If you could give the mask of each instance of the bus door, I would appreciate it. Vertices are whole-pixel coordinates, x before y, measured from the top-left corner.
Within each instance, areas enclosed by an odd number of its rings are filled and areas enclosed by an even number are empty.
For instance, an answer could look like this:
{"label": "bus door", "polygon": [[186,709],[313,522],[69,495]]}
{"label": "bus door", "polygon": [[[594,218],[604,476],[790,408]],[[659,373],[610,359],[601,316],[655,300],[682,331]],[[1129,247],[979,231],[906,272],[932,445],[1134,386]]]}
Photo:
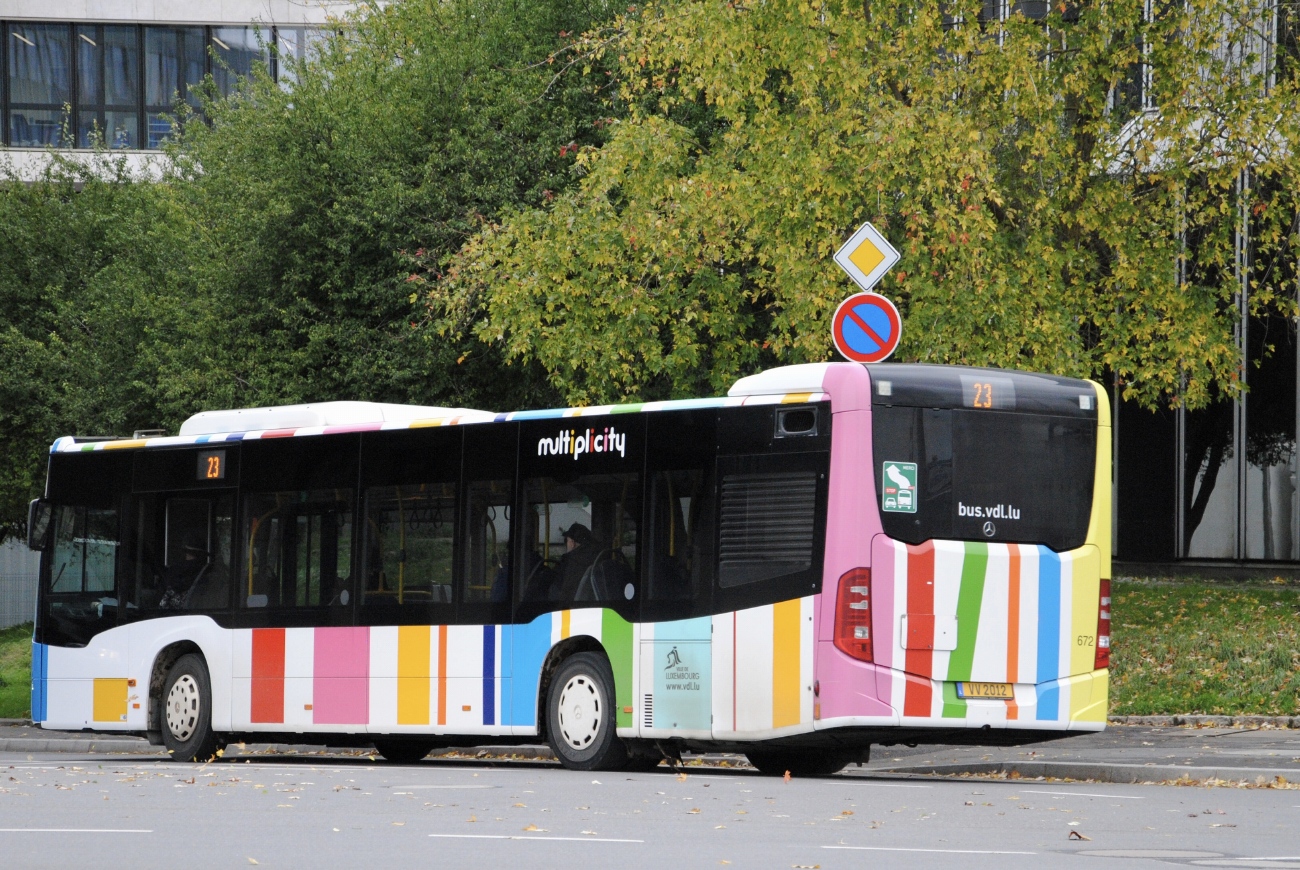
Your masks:
{"label": "bus door", "polygon": [[647,488],[646,569],[638,648],[637,732],[644,737],[711,737],[713,698],[713,605],[715,514],[714,473],[717,415],[716,409],[657,412],[649,415]]}

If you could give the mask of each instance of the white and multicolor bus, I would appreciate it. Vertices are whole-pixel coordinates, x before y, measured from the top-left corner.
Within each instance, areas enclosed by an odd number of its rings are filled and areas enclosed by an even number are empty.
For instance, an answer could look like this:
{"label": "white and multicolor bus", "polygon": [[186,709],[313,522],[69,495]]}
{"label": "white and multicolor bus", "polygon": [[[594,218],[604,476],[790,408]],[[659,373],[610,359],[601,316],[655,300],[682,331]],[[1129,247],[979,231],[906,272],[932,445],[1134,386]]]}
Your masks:
{"label": "white and multicolor bus", "polygon": [[574,770],[651,765],[684,749],[742,751],[762,772],[822,775],[867,757],[871,743],[1020,743],[1105,727],[1109,665],[1110,469],[1108,396],[1093,382],[1018,372],[929,365],[825,363],[774,369],[739,381],[725,398],[508,413],[346,402],[199,413],[171,437],[57,440],[50,453],[46,495],[31,506],[30,543],[43,554],[33,662],[32,718],[44,728],[145,734],[180,760],[206,759],[230,739],[373,746],[389,760],[418,760],[436,746],[545,742]]}

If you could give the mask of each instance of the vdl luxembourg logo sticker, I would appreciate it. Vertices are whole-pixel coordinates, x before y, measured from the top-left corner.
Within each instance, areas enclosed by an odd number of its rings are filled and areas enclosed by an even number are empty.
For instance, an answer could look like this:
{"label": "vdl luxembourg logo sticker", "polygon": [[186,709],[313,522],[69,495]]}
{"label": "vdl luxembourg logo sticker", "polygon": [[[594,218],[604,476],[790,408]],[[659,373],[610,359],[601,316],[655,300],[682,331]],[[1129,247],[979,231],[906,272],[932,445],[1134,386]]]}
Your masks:
{"label": "vdl luxembourg logo sticker", "polygon": [[539,438],[537,445],[537,456],[556,455],[571,455],[575,460],[585,454],[600,454],[617,452],[621,458],[625,458],[626,433],[618,433],[612,426],[601,429],[588,429],[583,432],[572,430],[563,430],[555,438]]}
{"label": "vdl luxembourg logo sticker", "polygon": [[882,464],[882,510],[888,512],[917,513],[917,463],[887,461]]}

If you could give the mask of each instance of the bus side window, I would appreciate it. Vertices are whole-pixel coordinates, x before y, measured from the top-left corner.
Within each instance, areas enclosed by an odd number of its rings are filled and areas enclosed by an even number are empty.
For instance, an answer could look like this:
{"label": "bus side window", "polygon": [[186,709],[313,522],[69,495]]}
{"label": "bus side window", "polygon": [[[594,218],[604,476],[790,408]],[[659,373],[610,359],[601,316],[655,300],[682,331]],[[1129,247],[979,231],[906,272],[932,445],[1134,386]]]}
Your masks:
{"label": "bus side window", "polygon": [[128,598],[128,608],[198,611],[222,610],[229,606],[233,539],[233,496],[227,493],[215,498],[158,494],[137,496],[135,504],[135,534],[131,546],[135,569],[134,586]]}
{"label": "bus side window", "polygon": [[507,480],[475,480],[468,483],[466,489],[466,532],[467,549],[464,568],[464,601],[503,603],[510,601],[510,580],[512,531],[511,482]]}
{"label": "bus side window", "polygon": [[636,587],[640,507],[640,476],[633,473],[585,474],[567,480],[538,476],[524,481],[525,509],[529,525],[520,595],[521,602],[542,603],[549,610],[580,604],[626,602],[636,599]]}
{"label": "bus side window", "polygon": [[709,564],[703,547],[711,524],[707,518],[706,475],[702,469],[662,471],[655,474],[653,480],[646,598],[651,601],[691,601],[708,585],[700,583]]}
{"label": "bus side window", "polygon": [[245,507],[244,563],[241,580],[241,598],[245,607],[309,607],[329,605],[351,595],[352,490],[338,489],[253,494],[248,496]]}
{"label": "bus side window", "polygon": [[456,509],[454,482],[413,485],[373,487],[366,491],[365,550],[365,575],[363,606],[408,609],[414,606],[453,603],[453,555]]}

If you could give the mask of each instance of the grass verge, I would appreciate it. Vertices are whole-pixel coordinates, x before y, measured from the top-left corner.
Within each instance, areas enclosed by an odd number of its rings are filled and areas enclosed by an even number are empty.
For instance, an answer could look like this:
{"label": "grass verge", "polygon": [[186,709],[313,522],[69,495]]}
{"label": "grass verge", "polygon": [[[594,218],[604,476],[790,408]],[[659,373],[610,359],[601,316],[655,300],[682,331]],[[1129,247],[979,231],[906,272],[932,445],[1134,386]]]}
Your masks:
{"label": "grass verge", "polygon": [[31,641],[33,627],[31,623],[0,630],[0,718],[25,718],[29,717],[30,699]]}
{"label": "grass verge", "polygon": [[1294,716],[1300,714],[1300,585],[1283,581],[1242,582],[1127,578],[1113,582],[1112,634],[1114,645],[1110,685],[1111,715],[1156,715],[1179,714]]}

